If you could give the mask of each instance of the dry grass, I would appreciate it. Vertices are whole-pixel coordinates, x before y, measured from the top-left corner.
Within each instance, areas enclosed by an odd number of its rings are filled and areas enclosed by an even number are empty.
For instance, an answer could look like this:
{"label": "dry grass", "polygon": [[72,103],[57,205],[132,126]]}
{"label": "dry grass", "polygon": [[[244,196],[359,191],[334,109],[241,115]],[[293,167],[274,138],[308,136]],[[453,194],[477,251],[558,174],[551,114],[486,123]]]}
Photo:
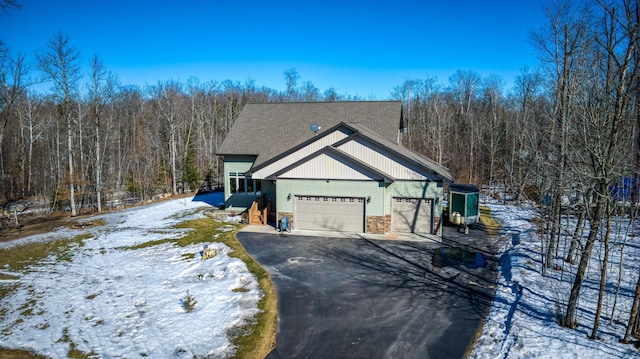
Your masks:
{"label": "dry grass", "polygon": [[480,206],[480,219],[481,223],[485,226],[487,232],[492,239],[497,236],[500,228],[500,224],[491,216],[491,211],[488,207],[484,206]]}
{"label": "dry grass", "polygon": [[44,359],[45,357],[31,353],[27,351],[21,350],[7,349],[0,347],[0,359]]}
{"label": "dry grass", "polygon": [[37,242],[26,245],[13,247],[5,249],[0,249],[0,268],[4,268],[13,271],[25,270],[28,266],[33,264],[50,256],[56,256],[58,260],[62,260],[69,259],[74,250],[84,245],[84,240],[91,238],[91,234],[81,234],[71,238],[45,242]]}
{"label": "dry grass", "polygon": [[[0,249],[0,267],[12,271],[20,271],[27,270],[27,267],[51,256],[55,256],[59,260],[68,260],[75,249],[83,246],[84,240],[91,237],[87,234],[83,234],[70,238],[47,242],[31,243],[31,244],[4,249]],[[0,346],[0,359],[39,359],[44,357],[24,350],[14,349],[7,349]],[[0,298],[4,298],[18,288],[18,284],[9,286],[0,286]],[[4,312],[0,310],[0,320],[2,319]],[[17,279],[15,278],[6,278],[9,279]]]}
{"label": "dry grass", "polygon": [[[192,229],[179,239],[163,240],[148,242],[126,249],[133,249],[144,248],[170,242],[180,246],[216,241],[221,242],[233,250],[229,255],[245,262],[249,271],[256,276],[260,287],[264,294],[263,298],[259,301],[258,306],[261,311],[255,318],[254,322],[241,328],[234,328],[230,334],[232,343],[239,348],[235,357],[241,359],[265,358],[275,346],[275,338],[277,326],[277,301],[275,291],[269,275],[246,251],[235,237],[235,233],[243,226],[235,224],[231,225],[237,229],[233,231],[222,231],[217,229],[224,225],[230,225],[207,218],[183,222],[175,226],[177,228]],[[216,239],[212,238],[217,235]]]}
{"label": "dry grass", "polygon": [[[207,218],[179,223],[176,228],[192,229],[182,237],[175,239],[147,242],[135,247],[130,247],[125,249],[137,249],[170,242],[179,246],[216,241],[222,242],[234,251],[229,255],[245,262],[250,272],[255,275],[264,294],[258,305],[260,312],[252,323],[243,327],[234,329],[230,335],[233,344],[238,348],[235,358],[265,358],[274,347],[277,324],[277,301],[274,288],[269,275],[246,251],[236,239],[235,234],[242,225],[233,225],[236,230],[224,232],[218,229],[223,223]],[[84,234],[68,239],[42,243],[36,243],[0,250],[0,267],[13,271],[25,270],[28,266],[52,255],[56,256],[58,260],[70,259],[75,249],[81,247],[89,235]],[[28,351],[0,348],[0,359],[44,358]],[[14,287],[5,286],[0,288],[0,299],[14,290]],[[87,355],[71,348],[70,357],[86,357]],[[218,235],[217,239],[213,239],[214,235]]]}
{"label": "dry grass", "polygon": [[253,358],[264,358],[274,349],[276,336],[277,324],[277,298],[273,284],[269,275],[246,251],[234,237],[234,241],[239,248],[234,250],[234,254],[246,263],[249,269],[257,278],[264,295],[258,304],[258,306],[261,311],[256,317],[256,323],[247,327],[236,337],[231,341],[240,348],[236,354],[236,358],[248,359]]}
{"label": "dry grass", "polygon": [[[214,234],[220,234],[216,240],[223,243],[233,250],[229,255],[245,262],[250,272],[256,276],[260,287],[264,294],[258,305],[261,311],[255,318],[253,323],[244,327],[234,329],[231,335],[232,343],[239,348],[235,357],[241,359],[265,358],[274,348],[277,325],[277,300],[274,288],[269,275],[247,252],[235,237],[236,231],[221,232],[217,230],[222,224],[207,218],[180,223],[177,228],[189,228],[194,229],[178,241],[178,245],[186,245],[194,243],[210,242]],[[233,225],[238,229],[242,227],[241,225]]]}
{"label": "dry grass", "polygon": [[[491,238],[495,238],[498,234],[500,228],[500,224],[491,216],[491,209],[485,206],[480,206],[480,219],[481,223],[485,226],[487,232]],[[464,359],[469,358],[471,353],[473,349],[477,344],[478,339],[482,333],[485,323],[487,319],[487,315],[485,315],[482,320],[477,329],[473,339],[467,349],[463,357]]]}

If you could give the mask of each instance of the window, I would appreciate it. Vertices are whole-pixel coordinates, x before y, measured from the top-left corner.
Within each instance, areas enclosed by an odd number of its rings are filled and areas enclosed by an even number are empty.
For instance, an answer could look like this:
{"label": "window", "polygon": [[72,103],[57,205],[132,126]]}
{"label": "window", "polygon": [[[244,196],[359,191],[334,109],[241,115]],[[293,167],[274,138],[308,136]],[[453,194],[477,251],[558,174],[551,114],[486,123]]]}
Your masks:
{"label": "window", "polygon": [[260,194],[261,190],[261,182],[258,180],[252,180],[251,177],[245,177],[245,174],[240,172],[229,172],[229,189],[231,194],[248,194],[255,195]]}
{"label": "window", "polygon": [[254,192],[255,183],[256,182],[250,179],[252,178],[248,177],[245,177],[246,187],[246,192],[250,193]]}
{"label": "window", "polygon": [[233,172],[230,172],[229,175],[229,181],[230,181],[229,185],[230,193],[236,193],[237,189],[237,182],[238,178],[237,177],[237,173]]}
{"label": "window", "polygon": [[238,173],[237,176],[237,181],[238,185],[237,190],[238,193],[246,193],[246,180],[244,176],[244,173]]}

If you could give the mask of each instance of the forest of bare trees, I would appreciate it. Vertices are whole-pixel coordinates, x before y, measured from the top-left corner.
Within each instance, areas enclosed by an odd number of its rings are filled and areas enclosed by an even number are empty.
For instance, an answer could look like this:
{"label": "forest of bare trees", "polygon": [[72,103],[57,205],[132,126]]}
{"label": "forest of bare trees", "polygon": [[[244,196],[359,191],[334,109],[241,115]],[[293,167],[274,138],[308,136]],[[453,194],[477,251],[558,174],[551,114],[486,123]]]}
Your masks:
{"label": "forest of bare trees", "polygon": [[[614,216],[625,215],[633,222],[638,215],[640,172],[640,90],[638,84],[640,53],[637,0],[597,1],[584,2],[558,1],[544,9],[547,20],[544,27],[532,32],[530,41],[541,63],[535,68],[523,68],[509,89],[503,79],[495,75],[483,76],[471,70],[458,70],[445,83],[435,78],[409,79],[391,89],[388,99],[402,100],[408,129],[405,145],[450,168],[459,182],[469,182],[494,190],[494,196],[517,203],[532,201],[541,205],[543,272],[575,265],[573,286],[560,322],[567,327],[576,327],[576,314],[586,269],[595,246],[603,246],[601,285],[606,283],[609,253],[609,230]],[[214,80],[162,81],[144,87],[122,84],[97,56],[85,56],[63,32],[53,35],[49,43],[36,54],[13,53],[8,43],[0,48],[0,202],[37,198],[45,200],[51,210],[66,210],[71,215],[101,211],[116,199],[147,200],[159,195],[216,186],[222,169],[216,151],[246,102],[363,100],[330,88],[322,92],[309,81],[300,83],[301,75],[293,68],[283,70],[284,92],[257,86],[251,81]],[[640,334],[640,275],[624,341]],[[636,179],[629,201],[622,201],[609,190],[626,179]],[[45,81],[51,85],[49,91],[35,92],[34,85]],[[599,309],[591,336],[598,338]],[[576,225],[562,219],[568,214],[578,218]]]}
{"label": "forest of bare trees", "polygon": [[[50,91],[45,93],[34,92],[25,82],[29,75],[24,54],[13,58],[6,52],[2,64],[2,110],[0,178],[1,184],[0,200],[4,202],[43,196],[51,201],[51,208],[67,207],[73,217],[79,211],[98,211],[116,193],[149,200],[154,194],[175,193],[195,190],[203,184],[215,187],[221,168],[215,152],[246,102],[352,100],[348,95],[340,96],[330,89],[322,93],[308,82],[299,87],[295,78],[286,93],[282,93],[266,87],[258,88],[250,81],[244,83],[228,80],[202,82],[193,78],[184,83],[172,80],[160,81],[144,88],[120,84],[116,74],[107,70],[98,55],[88,59],[90,73],[82,75],[79,70],[82,66],[80,53],[62,32],[53,37],[46,48],[36,55],[37,66],[52,85]],[[284,72],[297,74],[295,68]]]}

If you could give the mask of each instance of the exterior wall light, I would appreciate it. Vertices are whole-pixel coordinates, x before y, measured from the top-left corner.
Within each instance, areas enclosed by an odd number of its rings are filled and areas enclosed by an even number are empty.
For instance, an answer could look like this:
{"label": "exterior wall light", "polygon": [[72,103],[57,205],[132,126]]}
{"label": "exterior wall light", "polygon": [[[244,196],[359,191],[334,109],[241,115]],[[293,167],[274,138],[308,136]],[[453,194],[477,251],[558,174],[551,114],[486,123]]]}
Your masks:
{"label": "exterior wall light", "polygon": [[291,200],[292,195],[290,194],[292,193],[288,193],[287,198],[287,200]]}

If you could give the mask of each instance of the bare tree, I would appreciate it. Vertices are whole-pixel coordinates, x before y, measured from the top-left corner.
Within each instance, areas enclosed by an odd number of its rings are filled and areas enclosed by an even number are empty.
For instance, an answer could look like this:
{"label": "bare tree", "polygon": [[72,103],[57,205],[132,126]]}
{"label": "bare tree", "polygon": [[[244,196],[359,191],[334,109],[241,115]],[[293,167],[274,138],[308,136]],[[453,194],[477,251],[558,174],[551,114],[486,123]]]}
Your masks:
{"label": "bare tree", "polygon": [[0,8],[2,12],[7,13],[12,9],[20,9],[22,6],[18,1],[14,0],[1,0],[0,3]]}
{"label": "bare tree", "polygon": [[318,89],[313,85],[311,81],[304,81],[301,87],[301,92],[302,98],[303,100],[308,102],[317,101],[320,99],[320,93]]}
{"label": "bare tree", "polygon": [[67,129],[67,142],[69,181],[69,195],[71,216],[77,216],[75,198],[74,171],[73,158],[73,130],[72,126],[74,113],[73,109],[74,103],[77,99],[77,84],[81,77],[79,61],[80,61],[80,52],[70,45],[68,36],[60,32],[48,42],[45,52],[37,54],[37,60],[40,68],[53,82],[53,89],[59,104],[60,116],[66,121]]}
{"label": "bare tree", "polygon": [[553,110],[550,118],[553,131],[549,140],[554,152],[548,164],[553,169],[550,180],[552,185],[551,189],[553,194],[548,216],[549,222],[549,237],[547,242],[544,268],[552,268],[554,255],[560,232],[560,217],[567,184],[567,173],[569,122],[574,115],[572,111],[572,100],[576,93],[576,88],[584,77],[580,75],[587,63],[586,57],[591,43],[589,36],[589,18],[586,8],[575,8],[570,1],[564,0],[553,4],[553,6],[545,11],[550,24],[546,30],[533,34],[532,42],[538,49],[543,66],[552,85],[550,90],[553,95]]}
{"label": "bare tree", "polygon": [[479,143],[477,139],[479,133],[475,116],[474,107],[481,79],[480,75],[473,71],[467,70],[458,70],[455,74],[450,77],[449,81],[451,85],[451,92],[456,100],[458,120],[458,133],[465,139],[459,142],[461,147],[457,149],[457,153],[465,153],[469,158],[463,162],[467,172],[469,182],[473,183],[476,169],[477,151],[477,147]]}
{"label": "bare tree", "polygon": [[180,83],[176,81],[161,82],[152,88],[158,109],[158,116],[165,122],[167,126],[169,144],[169,167],[170,171],[172,194],[178,194],[178,168],[177,158],[178,154],[178,142],[179,130],[178,126],[179,118],[179,104],[182,91]]}
{"label": "bare tree", "polygon": [[38,97],[32,93],[27,93],[23,96],[21,96],[20,101],[16,107],[19,119],[21,123],[20,129],[21,137],[23,138],[24,148],[23,173],[25,177],[23,183],[25,187],[23,190],[23,195],[33,195],[32,189],[34,164],[34,146],[43,140],[45,132],[48,127],[47,118],[43,113],[43,105]]}
{"label": "bare tree", "polygon": [[333,102],[342,100],[342,96],[338,94],[338,93],[335,88],[331,87],[330,87],[323,92],[324,101],[329,102]]}
{"label": "bare tree", "polygon": [[[629,40],[638,37],[638,26],[631,21],[624,10],[630,6],[631,0],[623,1],[622,15],[616,6],[602,3],[600,11],[602,15],[600,22],[596,24],[598,30],[594,38],[596,45],[592,50],[591,57],[596,66],[589,66],[589,81],[582,86],[576,105],[580,108],[583,116],[577,117],[573,127],[577,130],[571,140],[571,145],[577,147],[571,151],[575,157],[571,163],[575,177],[580,178],[580,182],[589,185],[592,205],[588,207],[587,215],[590,225],[586,244],[582,250],[579,264],[567,304],[567,310],[562,324],[567,327],[575,327],[577,306],[587,267],[603,221],[608,223],[612,213],[607,208],[610,198],[609,187],[624,171],[625,161],[618,161],[626,151],[625,131],[623,129],[628,127],[633,101],[630,89],[634,86],[638,75],[633,70],[633,57],[635,42]],[[600,308],[597,311],[591,338],[597,338]],[[604,279],[607,272],[603,271],[601,275]],[[603,304],[600,299],[598,305]]]}
{"label": "bare tree", "polygon": [[415,98],[417,92],[416,88],[420,86],[420,81],[413,79],[405,79],[401,85],[395,86],[392,92],[392,97],[403,102],[404,116],[406,123],[406,129],[407,133],[405,145],[413,150],[417,150],[420,145],[420,130],[415,130],[419,125],[420,120],[418,120],[416,115],[419,115],[416,110],[420,105]]}
{"label": "bare tree", "polygon": [[97,211],[102,212],[102,197],[103,185],[102,172],[103,162],[102,153],[103,121],[102,121],[104,109],[108,101],[113,98],[116,84],[116,80],[114,75],[107,71],[101,59],[95,54],[90,61],[90,78],[91,82],[88,86],[93,129],[94,149],[94,161],[93,165],[94,175],[94,186],[96,195]]}
{"label": "bare tree", "polygon": [[27,73],[27,68],[25,64],[25,55],[18,55],[14,58],[10,56],[8,49],[5,51],[0,52],[0,176],[7,176],[5,165],[5,152],[1,149],[6,148],[4,144],[6,130],[9,123],[14,116],[16,102],[23,93],[27,85],[25,84],[24,79]]}
{"label": "bare tree", "polygon": [[[538,125],[540,111],[537,107],[542,80],[539,73],[525,67],[515,79],[514,93],[511,100],[513,114],[512,120],[507,122],[507,134],[508,138],[507,153],[503,158],[505,173],[511,188],[516,190],[516,200],[519,204],[523,199],[526,186],[536,183],[531,177],[536,173],[541,173],[535,170],[541,161],[537,154],[541,152],[539,146],[543,136]],[[531,198],[537,200],[540,198]]]}
{"label": "bare tree", "polygon": [[298,93],[297,84],[300,76],[295,68],[288,68],[283,73],[285,78],[286,92],[286,99],[289,101],[296,101],[298,98]]}
{"label": "bare tree", "polygon": [[[634,59],[635,66],[634,73],[636,75],[635,88],[635,107],[636,111],[635,115],[634,138],[634,171],[633,175],[634,181],[631,190],[632,226],[634,226],[640,214],[640,117],[640,81],[637,76],[640,71],[640,37],[637,33],[631,40],[635,44]],[[630,336],[633,335],[640,338],[640,273],[637,279],[633,302],[627,327],[622,342],[629,342]],[[627,16],[632,19],[632,22],[637,28],[640,23],[640,8],[637,1],[626,7]]]}
{"label": "bare tree", "polygon": [[505,132],[504,112],[505,110],[503,94],[503,79],[497,76],[493,75],[484,80],[483,97],[484,116],[482,128],[483,136],[482,144],[488,157],[488,184],[494,183],[498,159],[500,156],[500,151],[504,148]]}
{"label": "bare tree", "polygon": [[447,134],[450,133],[449,128],[453,114],[453,110],[448,104],[447,98],[446,94],[437,92],[429,96],[428,101],[428,116],[431,120],[431,125],[430,130],[426,132],[427,138],[424,138],[426,142],[432,145],[431,155],[438,163],[445,164],[450,157],[450,156],[446,150]]}

